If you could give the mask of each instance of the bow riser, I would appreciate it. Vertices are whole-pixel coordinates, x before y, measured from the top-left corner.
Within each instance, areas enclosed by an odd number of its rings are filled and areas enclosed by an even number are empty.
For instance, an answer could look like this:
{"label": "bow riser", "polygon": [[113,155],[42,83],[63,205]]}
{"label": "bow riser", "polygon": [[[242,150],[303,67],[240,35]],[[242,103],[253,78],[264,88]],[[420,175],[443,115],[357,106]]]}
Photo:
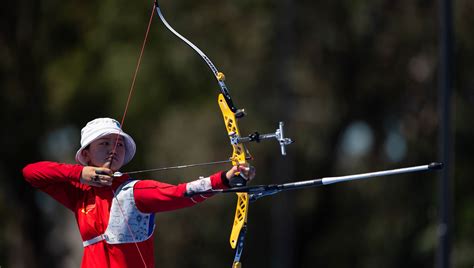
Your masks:
{"label": "bow riser", "polygon": [[233,249],[235,249],[238,243],[241,232],[244,227],[246,228],[248,212],[249,202],[249,197],[248,193],[237,193],[237,199],[238,197],[237,204],[233,225],[233,226],[230,237],[230,244]]}
{"label": "bow riser", "polygon": [[234,112],[229,107],[225,98],[222,94],[218,94],[218,104],[221,110],[223,117],[225,126],[231,142],[233,149],[233,153],[231,159],[232,163],[234,166],[247,164],[248,152],[242,143],[237,142],[238,138],[240,138],[240,131],[237,124],[237,120]]}
{"label": "bow riser", "polygon": [[[222,113],[224,121],[225,126],[230,139],[233,149],[233,153],[231,159],[232,163],[234,166],[247,164],[247,151],[243,144],[236,142],[236,137],[240,137],[240,132],[237,123],[236,119],[235,114],[230,108],[227,103],[223,94],[218,94],[218,103]],[[234,249],[236,248],[239,236],[242,229],[246,224],[247,220],[249,200],[247,193],[237,193],[238,198],[237,203],[233,226],[231,233],[230,240],[231,247]]]}

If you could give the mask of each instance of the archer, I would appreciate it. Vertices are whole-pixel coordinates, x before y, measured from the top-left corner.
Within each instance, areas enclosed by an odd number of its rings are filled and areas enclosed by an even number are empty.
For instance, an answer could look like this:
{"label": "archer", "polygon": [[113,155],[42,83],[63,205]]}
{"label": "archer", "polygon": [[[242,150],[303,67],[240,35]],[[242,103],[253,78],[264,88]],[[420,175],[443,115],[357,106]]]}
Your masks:
{"label": "archer", "polygon": [[152,180],[135,180],[125,173],[118,177],[114,177],[114,172],[119,171],[121,167],[131,161],[136,151],[136,145],[131,136],[123,132],[118,121],[108,118],[99,118],[89,122],[81,131],[81,148],[77,151],[75,159],[79,164],[68,164],[45,161],[27,165],[23,170],[24,178],[33,186],[49,195],[74,213],[83,242],[84,252],[81,267],[154,267],[154,255],[153,232],[155,227],[154,214],[159,212],[175,210],[192,206],[203,201],[212,196],[211,194],[191,195],[195,192],[228,188],[230,179],[238,173],[248,180],[254,179],[255,169],[248,166],[234,166],[230,170],[218,172],[208,177],[182,184],[172,185]]}

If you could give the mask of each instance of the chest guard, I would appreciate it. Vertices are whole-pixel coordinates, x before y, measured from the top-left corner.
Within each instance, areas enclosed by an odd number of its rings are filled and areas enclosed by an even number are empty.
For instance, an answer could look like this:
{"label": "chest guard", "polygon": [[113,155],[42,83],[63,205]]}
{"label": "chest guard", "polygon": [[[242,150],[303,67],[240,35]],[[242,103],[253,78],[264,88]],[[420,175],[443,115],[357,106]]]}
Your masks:
{"label": "chest guard", "polygon": [[[138,180],[124,182],[116,191],[116,197],[113,198],[110,213],[108,225],[105,233],[89,240],[83,242],[84,247],[94,244],[100,241],[104,240],[109,244],[119,244],[139,242],[145,241],[151,237],[155,228],[154,219],[154,214],[144,213],[140,212],[136,206],[133,193],[133,187]],[[121,203],[117,205],[117,199]]]}

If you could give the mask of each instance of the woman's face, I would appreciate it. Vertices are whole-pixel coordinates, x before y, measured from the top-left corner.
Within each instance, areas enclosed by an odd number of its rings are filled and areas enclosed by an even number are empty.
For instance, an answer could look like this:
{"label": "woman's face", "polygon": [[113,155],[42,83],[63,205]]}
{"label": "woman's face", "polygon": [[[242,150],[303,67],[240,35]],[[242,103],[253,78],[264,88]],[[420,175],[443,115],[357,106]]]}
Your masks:
{"label": "woman's face", "polygon": [[89,166],[104,167],[111,169],[112,171],[116,171],[120,169],[124,163],[125,153],[125,146],[124,141],[122,136],[115,134],[110,134],[100,138],[91,143],[88,147],[82,151],[82,153],[86,161]]}

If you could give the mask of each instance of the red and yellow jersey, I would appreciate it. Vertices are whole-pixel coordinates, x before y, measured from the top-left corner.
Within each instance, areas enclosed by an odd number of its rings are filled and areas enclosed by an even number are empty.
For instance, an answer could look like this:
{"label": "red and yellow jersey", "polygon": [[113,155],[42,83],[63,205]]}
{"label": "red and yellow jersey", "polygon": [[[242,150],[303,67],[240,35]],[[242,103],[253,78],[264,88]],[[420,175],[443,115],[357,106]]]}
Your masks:
{"label": "red and yellow jersey", "polygon": [[[69,209],[74,212],[82,240],[86,241],[103,234],[107,228],[114,193],[121,184],[130,178],[126,175],[114,179],[112,186],[94,187],[80,183],[80,179],[83,166],[77,165],[52,162],[39,162],[25,166],[23,170],[24,178],[34,187],[46,193]],[[109,244],[103,241],[84,247],[84,253],[81,267],[145,267],[140,254],[141,252],[147,267],[154,267],[153,244],[153,237],[145,241],[136,243],[140,250],[138,252],[135,243],[117,244]],[[185,196],[187,183],[173,185],[152,180],[144,180],[136,183],[133,190],[136,206],[142,213],[154,213],[179,209],[192,206],[205,200],[207,196],[198,195],[191,198]],[[221,189],[226,187],[226,180],[224,171],[210,176],[211,184],[213,189]]]}

